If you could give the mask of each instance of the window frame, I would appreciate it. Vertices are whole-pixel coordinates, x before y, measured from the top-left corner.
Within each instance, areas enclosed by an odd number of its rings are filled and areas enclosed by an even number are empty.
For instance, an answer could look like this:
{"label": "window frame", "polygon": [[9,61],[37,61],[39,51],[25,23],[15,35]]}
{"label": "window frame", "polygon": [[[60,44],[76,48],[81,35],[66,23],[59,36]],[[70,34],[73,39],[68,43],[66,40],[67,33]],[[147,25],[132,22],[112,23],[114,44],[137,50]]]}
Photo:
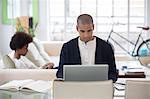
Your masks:
{"label": "window frame", "polygon": [[[15,19],[12,19],[8,18],[7,9],[8,11],[7,7],[8,3],[8,0],[2,0],[2,24],[11,25],[13,23],[14,24],[15,23]],[[33,6],[32,10],[33,16],[33,23],[37,23],[39,19],[39,9],[38,11],[39,7],[39,0],[32,0]]]}

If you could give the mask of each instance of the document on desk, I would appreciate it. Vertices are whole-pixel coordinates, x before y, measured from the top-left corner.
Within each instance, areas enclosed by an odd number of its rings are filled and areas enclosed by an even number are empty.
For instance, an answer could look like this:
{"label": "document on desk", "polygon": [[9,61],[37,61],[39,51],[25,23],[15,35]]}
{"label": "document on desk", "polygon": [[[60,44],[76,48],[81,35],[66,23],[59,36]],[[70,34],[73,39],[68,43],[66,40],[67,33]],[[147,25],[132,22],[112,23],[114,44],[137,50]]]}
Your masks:
{"label": "document on desk", "polygon": [[[125,95],[125,90],[120,90],[122,91],[115,89],[114,93],[114,97],[119,97],[119,98],[120,99],[120,97],[123,97],[123,99],[124,99]],[[122,98],[121,98],[121,99],[122,99]]]}
{"label": "document on desk", "polygon": [[144,72],[144,69],[142,68],[128,68],[128,71],[126,72],[136,72],[134,73],[138,72],[141,73],[139,72]]}
{"label": "document on desk", "polygon": [[52,84],[52,82],[51,81],[47,81],[39,80],[25,79],[27,80],[14,80],[10,81],[7,83],[0,86],[0,89],[6,90],[19,91],[32,91],[44,93],[48,92],[51,88]]}
{"label": "document on desk", "polygon": [[115,89],[117,89],[119,91],[125,90],[125,84],[121,83],[115,83],[114,85]]}

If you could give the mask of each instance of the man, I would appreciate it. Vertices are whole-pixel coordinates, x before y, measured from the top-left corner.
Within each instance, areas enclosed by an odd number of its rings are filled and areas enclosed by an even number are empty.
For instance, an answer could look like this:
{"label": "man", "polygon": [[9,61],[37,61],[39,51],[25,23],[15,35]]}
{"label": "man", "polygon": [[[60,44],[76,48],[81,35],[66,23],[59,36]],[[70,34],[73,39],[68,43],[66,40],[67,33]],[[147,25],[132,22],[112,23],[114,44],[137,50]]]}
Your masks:
{"label": "man", "polygon": [[63,65],[73,65],[80,64],[84,65],[89,64],[108,64],[109,66],[109,68],[108,79],[112,79],[115,82],[117,79],[117,74],[115,61],[114,54],[113,50],[110,44],[109,44],[103,40],[95,36],[93,36],[93,32],[94,28],[93,19],[90,15],[86,14],[81,14],[77,19],[77,24],[76,28],[79,33],[79,37],[73,39],[63,45],[61,52],[59,65],[58,69],[57,74],[56,73],[57,78],[63,78]]}

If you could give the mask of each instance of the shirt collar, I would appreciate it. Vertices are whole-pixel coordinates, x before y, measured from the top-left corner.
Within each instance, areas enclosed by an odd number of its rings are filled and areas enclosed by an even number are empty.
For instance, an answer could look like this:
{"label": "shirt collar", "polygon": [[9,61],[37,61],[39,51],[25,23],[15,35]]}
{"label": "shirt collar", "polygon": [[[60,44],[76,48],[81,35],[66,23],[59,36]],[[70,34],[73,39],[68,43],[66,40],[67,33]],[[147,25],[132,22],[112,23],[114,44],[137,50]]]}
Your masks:
{"label": "shirt collar", "polygon": [[84,45],[89,45],[94,43],[95,41],[96,43],[96,37],[94,37],[94,39],[89,41],[85,43],[85,42],[80,40],[80,36],[78,39],[79,44]]}

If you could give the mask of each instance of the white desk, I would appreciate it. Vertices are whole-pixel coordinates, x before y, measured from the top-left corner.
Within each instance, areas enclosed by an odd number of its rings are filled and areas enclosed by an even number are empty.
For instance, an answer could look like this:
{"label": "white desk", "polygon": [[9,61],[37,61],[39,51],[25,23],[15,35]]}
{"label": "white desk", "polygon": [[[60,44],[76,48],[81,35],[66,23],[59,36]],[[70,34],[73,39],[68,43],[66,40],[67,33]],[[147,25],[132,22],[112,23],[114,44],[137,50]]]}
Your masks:
{"label": "white desk", "polygon": [[[140,65],[141,64],[137,61],[118,61],[116,62],[117,68],[117,69],[121,71],[121,72],[118,73],[124,73],[124,71],[122,71],[122,66],[128,66],[130,68],[135,68],[133,67],[138,68],[142,68],[145,73],[146,77],[147,78],[118,78],[117,82],[115,83],[124,83],[125,85],[127,79],[128,80],[150,80],[150,68],[145,67]],[[121,91],[119,91],[115,89],[114,95],[114,99],[125,99],[125,90]]]}

